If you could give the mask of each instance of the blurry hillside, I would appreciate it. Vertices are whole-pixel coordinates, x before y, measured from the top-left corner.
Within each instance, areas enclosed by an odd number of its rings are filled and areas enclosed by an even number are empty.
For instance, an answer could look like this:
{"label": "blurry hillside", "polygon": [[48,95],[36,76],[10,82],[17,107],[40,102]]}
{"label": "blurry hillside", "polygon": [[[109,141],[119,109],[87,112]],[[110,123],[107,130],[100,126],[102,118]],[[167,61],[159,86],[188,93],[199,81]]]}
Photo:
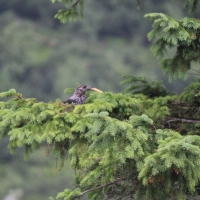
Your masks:
{"label": "blurry hillside", "polygon": [[[62,24],[53,17],[63,5],[58,3],[52,4],[50,0],[11,0],[13,1],[0,0],[0,92],[13,88],[24,95],[24,97],[35,97],[41,101],[53,101],[58,98],[65,99],[69,96],[63,93],[65,88],[75,87],[79,84],[84,83],[88,85],[94,86],[104,91],[108,91],[119,92],[124,89],[120,84],[122,74],[127,74],[138,76],[147,76],[148,80],[156,80],[161,79],[171,92],[179,92],[192,81],[192,77],[188,77],[186,81],[177,80],[172,83],[168,83],[168,77],[163,76],[163,72],[159,67],[159,61],[154,58],[150,49],[151,45],[146,36],[150,30],[152,25],[149,20],[144,19],[144,14],[152,12],[162,12],[178,19],[187,14],[184,10],[181,10],[182,4],[180,1],[154,0],[142,2],[139,12],[136,8],[136,1],[132,0],[89,0],[85,1],[85,9],[84,18],[76,22]],[[67,169],[57,173],[58,169],[52,163],[51,158],[45,158],[43,149],[32,155],[30,161],[26,163],[23,160],[23,150],[19,151],[13,156],[9,154],[6,148],[6,140],[0,143],[2,151],[0,158],[0,178],[4,185],[0,190],[0,200],[8,193],[10,189],[22,189],[23,194],[21,199],[26,200],[45,199],[49,196],[53,195],[67,187],[71,171]],[[37,198],[34,194],[38,194]]]}
{"label": "blurry hillside", "polygon": [[131,74],[137,76],[143,76],[148,75],[149,80],[158,79],[162,79],[167,84],[169,89],[175,92],[180,91],[187,82],[178,81],[176,84],[169,84],[167,78],[163,76],[163,72],[159,69],[159,63],[153,56],[150,50],[150,43],[147,39],[146,35],[151,29],[151,22],[143,18],[145,13],[154,12],[163,12],[178,18],[183,16],[179,8],[183,5],[178,2],[161,1],[156,0],[152,1],[148,1],[141,5],[141,9],[137,11],[135,1],[131,0],[118,1],[114,0],[104,0],[100,1],[90,0],[86,1],[84,18],[77,22],[68,23],[63,25],[53,17],[63,5],[58,3],[52,4],[50,0],[30,0],[25,2],[21,0],[15,0],[9,1],[1,0],[0,3],[0,67],[0,91],[4,91],[11,88],[15,88],[27,97],[34,97],[44,101],[54,100],[57,98],[66,98],[63,92],[66,87],[76,87],[79,83],[83,83],[97,87],[105,91],[120,92],[123,88],[120,86],[121,76],[125,74]]}

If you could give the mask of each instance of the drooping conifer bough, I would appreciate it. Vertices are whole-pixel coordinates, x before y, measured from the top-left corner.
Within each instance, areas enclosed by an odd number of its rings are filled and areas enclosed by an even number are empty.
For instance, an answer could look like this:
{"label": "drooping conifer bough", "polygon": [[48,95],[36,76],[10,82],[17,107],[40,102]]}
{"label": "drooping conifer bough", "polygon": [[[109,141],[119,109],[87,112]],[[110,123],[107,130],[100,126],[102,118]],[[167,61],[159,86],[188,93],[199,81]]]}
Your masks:
{"label": "drooping conifer bough", "polygon": [[92,90],[97,92],[101,92],[103,91],[96,89],[98,88],[93,88],[89,86],[83,84],[79,86],[78,86],[75,91],[73,95],[73,96],[68,99],[62,102],[65,103],[72,103],[76,105],[80,104],[84,104],[86,99],[86,92],[90,90]]}

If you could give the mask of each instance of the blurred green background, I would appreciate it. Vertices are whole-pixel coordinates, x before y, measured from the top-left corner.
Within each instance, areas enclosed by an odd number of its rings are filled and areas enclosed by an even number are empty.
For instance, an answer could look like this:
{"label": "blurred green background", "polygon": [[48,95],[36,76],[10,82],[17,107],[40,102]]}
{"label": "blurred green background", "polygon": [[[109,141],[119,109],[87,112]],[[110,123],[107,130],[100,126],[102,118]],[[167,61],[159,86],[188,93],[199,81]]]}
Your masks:
{"label": "blurred green background", "polygon": [[[0,0],[0,92],[13,88],[22,93],[25,98],[35,97],[40,101],[53,101],[58,98],[64,100],[70,96],[63,93],[65,88],[75,87],[79,84],[87,84],[105,91],[121,92],[124,88],[120,84],[122,75],[128,74],[136,76],[146,76],[150,81],[159,79],[163,81],[169,91],[179,93],[192,81],[195,79],[195,76],[188,76],[187,80],[177,80],[170,83],[159,67],[159,61],[154,58],[150,50],[151,44],[148,40],[146,35],[151,29],[152,23],[143,17],[145,13],[157,12],[161,12],[172,16],[178,19],[189,14],[182,9],[183,1],[154,0],[146,1],[141,1],[140,10],[137,10],[136,0],[85,0],[84,18],[76,22],[71,22],[63,25],[57,20],[53,18],[59,9],[63,8],[63,4],[59,3],[52,4],[50,0],[31,0],[27,1],[21,0]],[[0,156],[0,199],[7,200],[44,200],[51,196],[56,196],[57,192],[62,191],[63,189],[72,187],[72,178],[73,174],[67,157],[64,168],[60,169],[59,162],[56,157],[51,155],[45,157],[45,147],[35,151],[27,162],[23,158],[24,149],[18,149],[15,155],[11,155],[7,149],[8,139],[0,140],[1,153]],[[169,56],[173,53],[173,49],[169,52]]]}

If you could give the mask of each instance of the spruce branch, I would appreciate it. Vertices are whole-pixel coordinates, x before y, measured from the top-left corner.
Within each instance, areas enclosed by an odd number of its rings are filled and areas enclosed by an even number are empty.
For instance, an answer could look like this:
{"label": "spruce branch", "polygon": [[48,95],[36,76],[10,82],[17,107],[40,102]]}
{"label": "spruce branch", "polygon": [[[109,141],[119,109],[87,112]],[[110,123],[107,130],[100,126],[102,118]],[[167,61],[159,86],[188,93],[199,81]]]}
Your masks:
{"label": "spruce branch", "polygon": [[[186,1],[183,7],[187,9],[189,9],[189,13],[194,14],[195,14],[196,8],[197,10],[198,0],[186,0]],[[191,3],[191,8],[189,8],[189,6]]]}
{"label": "spruce branch", "polygon": [[194,71],[194,73],[191,72],[187,74],[189,74],[198,75],[199,77],[200,71],[200,70],[198,70],[191,68],[192,71]]}
{"label": "spruce branch", "polygon": [[107,187],[116,183],[122,180],[121,178],[117,178],[116,180],[105,185],[101,185],[94,188],[93,188],[86,190],[81,193],[81,196],[89,192],[101,189],[102,188]]}
{"label": "spruce branch", "polygon": [[[62,23],[66,23],[66,22],[71,20],[75,20],[79,17],[83,17],[83,5],[84,1],[82,0],[77,0],[74,2],[70,6],[68,0],[67,2],[63,1],[64,4],[65,2],[66,8],[67,9],[62,9],[58,11],[58,12],[55,16],[55,18],[59,19]],[[78,4],[80,6],[80,10],[78,12],[77,6],[78,8]],[[53,4],[55,1],[53,0]],[[74,1],[70,1],[70,3],[72,2]]]}
{"label": "spruce branch", "polygon": [[177,122],[188,123],[200,123],[200,120],[194,120],[184,119],[178,118],[168,117],[166,118],[170,120],[167,120],[167,123],[173,122]]}
{"label": "spruce branch", "polygon": [[78,0],[75,2],[64,11],[70,10],[74,10],[76,7],[82,0]]}
{"label": "spruce branch", "polygon": [[[145,15],[145,17],[153,21],[153,28],[148,34],[149,40],[156,40],[155,44],[151,48],[152,51],[155,57],[161,60],[160,64],[162,69],[164,69],[164,73],[169,75],[169,80],[171,81],[177,78],[186,78],[186,74],[191,68],[191,61],[199,62],[200,59],[199,54],[199,39],[200,21],[196,19],[186,17],[181,20],[177,20],[169,16],[162,13],[150,13]],[[166,53],[168,48],[176,48],[176,52],[174,56],[170,58],[166,58]]]}

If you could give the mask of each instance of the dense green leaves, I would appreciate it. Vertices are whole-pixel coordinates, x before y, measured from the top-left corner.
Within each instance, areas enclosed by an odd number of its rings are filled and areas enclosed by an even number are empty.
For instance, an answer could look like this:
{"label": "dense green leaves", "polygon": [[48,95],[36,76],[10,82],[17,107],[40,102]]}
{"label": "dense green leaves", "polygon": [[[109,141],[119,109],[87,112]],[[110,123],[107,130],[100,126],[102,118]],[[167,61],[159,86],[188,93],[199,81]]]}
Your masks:
{"label": "dense green leaves", "polygon": [[164,85],[163,85],[161,81],[153,82],[148,82],[145,77],[136,77],[128,75],[123,76],[123,78],[124,80],[120,83],[123,85],[128,84],[132,85],[131,86],[127,88],[124,92],[130,92],[134,94],[141,93],[150,97],[164,96],[168,94],[166,89]]}
{"label": "dense green leaves", "polygon": [[[156,57],[163,60],[161,62],[161,66],[166,74],[169,74],[170,79],[177,78],[181,78],[185,77],[187,71],[191,69],[191,61],[200,62],[199,50],[200,42],[199,35],[200,27],[200,23],[198,19],[190,18],[184,18],[180,20],[176,20],[164,14],[160,13],[152,13],[150,14],[146,14],[145,17],[150,19],[154,21],[153,26],[153,30],[149,32],[148,37],[150,41],[156,39],[155,43],[151,49]],[[165,51],[166,53],[168,48],[176,48],[176,52],[174,57],[170,58],[163,59]]]}
{"label": "dense green leaves", "polygon": [[[141,167],[143,158],[149,154],[146,142],[149,140],[147,127],[152,127],[153,121],[145,115],[139,115],[142,101],[132,98],[128,95],[105,93],[100,94],[94,99],[95,95],[91,95],[88,99],[91,103],[77,106],[73,109],[74,106],[64,105],[60,101],[53,103],[47,103],[39,102],[34,99],[23,99],[22,96],[11,90],[0,95],[4,97],[11,96],[15,97],[6,102],[1,102],[2,115],[0,119],[1,127],[1,133],[2,137],[8,134],[10,138],[9,148],[13,151],[16,147],[27,146],[27,153],[44,142],[48,145],[52,145],[54,151],[62,156],[64,152],[69,150],[71,158],[71,164],[73,168],[78,170],[76,175],[78,180],[78,184],[82,191],[93,185],[109,184],[116,179],[116,174],[120,173],[121,168],[126,166],[127,159],[138,161],[136,166]],[[78,195],[75,191],[71,192],[67,191],[59,194],[57,198],[64,197],[68,199]],[[100,179],[100,173],[104,175]]]}
{"label": "dense green leaves", "polygon": [[[68,21],[74,20],[78,18],[78,17],[82,17],[83,15],[83,8],[84,0],[62,0],[59,2],[63,2],[65,4],[66,8],[66,9],[59,10],[57,14],[56,13],[55,18],[58,18],[61,22],[62,23],[66,23]],[[56,0],[51,0],[53,4],[54,2],[55,4]]]}
{"label": "dense green leaves", "polygon": [[47,104],[43,102],[39,102],[34,99],[23,99],[21,94],[16,93],[13,89],[7,92],[1,93],[1,97],[8,97],[12,96],[16,97],[10,100],[5,103],[1,101],[0,108],[1,109],[0,116],[0,124],[1,128],[0,133],[3,138],[7,133],[10,137],[10,142],[9,147],[13,152],[16,147],[20,147],[24,145],[28,145],[30,150],[35,148],[40,144],[44,142],[48,144],[53,144],[54,142],[58,142],[62,141],[67,138],[72,138],[71,132],[69,128],[64,122],[62,111],[69,108],[62,106],[60,102],[51,103],[51,102]]}
{"label": "dense green leaves", "polygon": [[[75,178],[75,190],[66,189],[58,194],[56,199],[76,199],[88,193],[91,199],[102,199],[105,195],[109,198],[121,198],[132,198],[137,194],[138,197],[147,196],[151,199],[165,197],[171,194],[175,197],[185,198],[185,195],[192,194],[199,183],[199,179],[200,175],[198,171],[199,165],[199,136],[194,134],[198,129],[198,109],[194,114],[194,108],[191,112],[188,105],[188,116],[192,112],[197,119],[191,122],[181,118],[176,114],[183,112],[181,105],[186,103],[194,105],[194,102],[187,98],[187,90],[180,96],[176,95],[172,96],[156,97],[153,99],[141,94],[126,94],[115,94],[107,92],[103,93],[90,93],[86,104],[74,106],[73,105],[63,104],[59,101],[46,103],[37,101],[36,99],[25,99],[13,89],[0,94],[2,98],[8,97],[12,99],[0,103],[0,114],[1,137],[8,135],[10,139],[9,147],[13,152],[16,147],[20,147],[25,146],[27,155],[32,150],[44,143],[63,159],[67,152],[69,153],[71,165],[76,171]],[[132,83],[132,80],[139,80],[151,88],[151,83],[148,83],[145,78],[127,77],[126,83]],[[191,128],[191,124],[196,123],[195,127],[192,135],[184,136],[186,131]],[[187,89],[192,92],[191,88],[196,89],[199,87],[199,83],[193,84]],[[172,128],[179,128],[180,133],[170,130]],[[155,191],[159,184],[161,188],[157,193]],[[165,189],[162,193],[163,186]],[[183,135],[179,134],[183,131]],[[174,187],[178,184],[179,187]],[[145,89],[150,92],[151,90]]]}
{"label": "dense green leaves", "polygon": [[[169,196],[169,197],[181,195],[184,200],[186,194],[195,192],[195,186],[199,183],[200,177],[199,166],[200,168],[200,140],[199,136],[188,136],[184,137],[172,131],[166,131],[158,130],[157,134],[160,139],[158,141],[159,146],[157,151],[151,155],[145,158],[144,166],[139,175],[139,177],[147,187],[147,193],[150,192],[152,196],[157,195],[152,193],[152,191],[161,189],[164,193],[166,192],[165,196]],[[164,136],[165,140],[160,138]],[[168,136],[166,138],[166,132]],[[179,190],[176,189],[178,186]]]}

